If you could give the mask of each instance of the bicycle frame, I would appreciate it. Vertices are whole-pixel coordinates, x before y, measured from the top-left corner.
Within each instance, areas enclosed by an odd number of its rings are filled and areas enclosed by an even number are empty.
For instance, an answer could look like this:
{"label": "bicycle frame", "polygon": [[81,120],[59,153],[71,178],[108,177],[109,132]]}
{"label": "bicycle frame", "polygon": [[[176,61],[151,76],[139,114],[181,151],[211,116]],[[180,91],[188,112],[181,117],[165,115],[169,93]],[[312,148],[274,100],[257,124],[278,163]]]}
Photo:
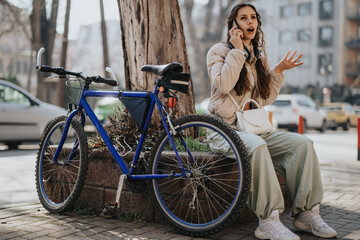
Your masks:
{"label": "bicycle frame", "polygon": [[[112,91],[94,90],[84,89],[83,91],[77,108],[68,114],[64,129],[63,134],[58,147],[54,155],[53,162],[57,165],[57,159],[61,151],[71,122],[74,116],[79,115],[79,108],[84,110],[97,130],[112,155],[124,174],[126,174],[128,179],[154,179],[176,177],[188,177],[189,171],[184,168],[174,143],[171,137],[171,133],[167,126],[165,118],[162,110],[165,110],[164,106],[158,97],[159,90],[156,85],[153,92],[129,91],[125,91],[121,92],[121,96],[132,98],[145,98],[149,96],[151,100],[149,110],[147,114],[145,123],[142,132],[147,132],[151,119],[155,105],[156,104],[161,116],[163,125],[175,152],[177,158],[182,169],[182,174],[175,173],[173,174],[145,174],[133,175],[134,168],[139,158],[146,135],[147,134],[141,133],[140,137],[132,163],[130,169],[129,169],[124,160],[119,154],[111,142],[109,136],[100,122],[86,100],[87,97],[111,97],[118,98],[119,94],[119,91]],[[72,154],[77,148],[77,144],[76,142],[68,161],[71,162]],[[81,111],[82,123],[84,126],[85,120],[83,111]],[[168,113],[164,111],[169,121],[171,121],[168,117]],[[182,141],[186,149],[188,149],[184,141]],[[188,152],[192,158],[191,154],[188,150]]]}

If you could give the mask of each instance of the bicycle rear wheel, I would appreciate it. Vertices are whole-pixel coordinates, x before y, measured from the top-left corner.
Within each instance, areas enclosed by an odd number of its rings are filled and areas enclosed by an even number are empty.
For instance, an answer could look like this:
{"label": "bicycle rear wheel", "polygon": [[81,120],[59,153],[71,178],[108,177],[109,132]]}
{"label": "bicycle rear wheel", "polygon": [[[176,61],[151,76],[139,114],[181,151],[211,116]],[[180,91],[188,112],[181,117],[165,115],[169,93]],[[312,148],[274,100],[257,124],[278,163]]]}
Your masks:
{"label": "bicycle rear wheel", "polygon": [[[206,236],[221,230],[237,218],[241,208],[246,202],[251,182],[251,167],[245,147],[240,138],[231,127],[213,117],[206,115],[191,115],[178,119],[173,123],[176,130],[176,135],[172,137],[182,163],[185,168],[191,176],[187,177],[156,179],[150,180],[150,192],[160,210],[167,220],[181,233],[193,236]],[[182,170],[167,134],[163,132],[155,144],[150,163],[152,174],[181,174]]]}
{"label": "bicycle rear wheel", "polygon": [[52,213],[60,213],[70,209],[78,198],[85,182],[88,164],[87,157],[88,151],[87,140],[82,126],[79,122],[72,120],[62,149],[58,158],[57,163],[54,163],[53,158],[62,136],[66,120],[66,116],[60,116],[49,123],[42,138],[37,158],[36,171],[36,181],[37,191],[40,201],[46,210]]}

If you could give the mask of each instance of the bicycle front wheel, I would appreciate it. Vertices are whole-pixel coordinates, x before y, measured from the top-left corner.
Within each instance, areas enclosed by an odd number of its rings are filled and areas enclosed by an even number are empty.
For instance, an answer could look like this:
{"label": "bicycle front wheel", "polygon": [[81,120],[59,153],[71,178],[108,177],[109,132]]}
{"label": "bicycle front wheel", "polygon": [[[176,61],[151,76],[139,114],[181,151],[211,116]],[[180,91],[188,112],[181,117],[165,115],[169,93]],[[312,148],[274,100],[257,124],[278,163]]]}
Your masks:
{"label": "bicycle front wheel", "polygon": [[88,164],[87,157],[88,151],[87,140],[82,126],[79,122],[72,120],[65,140],[62,149],[56,162],[53,161],[53,157],[59,145],[65,125],[66,120],[66,116],[60,116],[49,123],[42,138],[37,158],[36,171],[36,181],[37,191],[40,201],[46,210],[52,213],[61,213],[70,209],[78,198],[85,182]]}
{"label": "bicycle front wheel", "polygon": [[[237,218],[241,208],[246,202],[251,182],[251,170],[250,161],[243,143],[240,138],[231,127],[215,118],[207,115],[191,115],[179,119],[174,122],[176,133],[172,138],[185,172],[186,176],[160,179],[151,179],[150,184],[150,192],[160,210],[168,221],[181,233],[193,236],[206,236],[221,230]],[[183,169],[175,153],[168,135],[164,131],[155,144],[150,163],[152,174],[181,174]]]}

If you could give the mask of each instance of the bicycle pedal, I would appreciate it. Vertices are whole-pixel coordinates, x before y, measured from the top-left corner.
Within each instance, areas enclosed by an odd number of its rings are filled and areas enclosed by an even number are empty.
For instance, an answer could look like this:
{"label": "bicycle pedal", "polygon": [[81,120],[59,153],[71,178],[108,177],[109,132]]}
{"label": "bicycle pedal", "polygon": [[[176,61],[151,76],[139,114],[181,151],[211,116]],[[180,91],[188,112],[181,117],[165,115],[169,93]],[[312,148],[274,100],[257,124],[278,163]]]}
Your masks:
{"label": "bicycle pedal", "polygon": [[105,203],[102,210],[103,213],[107,211],[111,208],[117,208],[118,205],[117,202],[108,202],[110,203]]}

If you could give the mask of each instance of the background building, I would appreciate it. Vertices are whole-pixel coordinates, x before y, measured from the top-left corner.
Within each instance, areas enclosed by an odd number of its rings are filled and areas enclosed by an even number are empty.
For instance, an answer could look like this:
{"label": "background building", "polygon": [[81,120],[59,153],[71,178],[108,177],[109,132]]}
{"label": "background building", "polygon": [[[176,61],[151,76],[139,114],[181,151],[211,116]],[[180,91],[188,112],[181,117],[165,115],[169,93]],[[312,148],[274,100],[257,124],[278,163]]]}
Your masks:
{"label": "background building", "polygon": [[346,82],[344,68],[345,64],[344,62],[345,38],[344,34],[345,14],[345,1],[323,0],[318,1],[300,0],[286,0],[272,1],[260,0],[254,2],[263,17],[263,26],[267,43],[267,52],[270,64],[274,67],[284,56],[288,50],[296,50],[304,55],[302,59],[305,63],[301,67],[285,72],[286,78],[286,85],[300,87],[304,87],[308,85],[331,86],[338,84],[341,85]]}
{"label": "background building", "polygon": [[[31,35],[28,26],[23,25],[21,21],[14,21],[11,14],[9,13],[7,9],[0,7],[0,22],[1,20],[0,29],[0,79],[11,79],[19,84],[24,88],[35,93],[36,85],[35,83],[36,77],[34,56],[31,56],[31,45],[30,41]],[[19,18],[27,18],[26,13],[19,8],[13,7],[13,11],[17,11]]]}

